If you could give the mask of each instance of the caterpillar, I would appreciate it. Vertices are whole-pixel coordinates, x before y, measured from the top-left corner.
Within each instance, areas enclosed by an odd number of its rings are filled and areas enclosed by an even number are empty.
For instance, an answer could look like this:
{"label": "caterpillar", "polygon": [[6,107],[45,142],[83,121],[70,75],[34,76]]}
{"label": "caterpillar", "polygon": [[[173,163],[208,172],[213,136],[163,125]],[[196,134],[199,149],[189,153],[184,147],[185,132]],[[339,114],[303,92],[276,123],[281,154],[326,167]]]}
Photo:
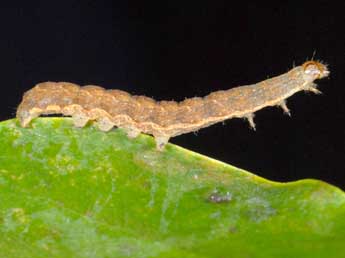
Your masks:
{"label": "caterpillar", "polygon": [[308,61],[300,66],[295,67],[286,73],[255,84],[237,87],[213,92],[203,98],[199,97],[190,98],[180,102],[170,101],[156,101],[149,97],[132,95],[124,91],[115,89],[106,90],[99,86],[89,85],[81,87],[75,84],[66,82],[46,82],[40,83],[23,95],[22,101],[18,107],[16,115],[22,127],[27,127],[31,120],[42,114],[61,114],[65,116],[71,116],[76,127],[83,127],[90,121],[94,121],[99,129],[103,131],[108,131],[115,127],[124,128],[129,138],[133,138],[142,133],[154,135],[157,148],[162,151],[170,138],[197,130],[231,118],[246,118],[251,126],[255,131],[254,112],[268,106],[279,106],[286,114],[291,115],[286,103],[286,99],[299,91],[310,91],[316,94],[320,93],[313,81],[329,76],[329,71],[324,63],[313,61]]}

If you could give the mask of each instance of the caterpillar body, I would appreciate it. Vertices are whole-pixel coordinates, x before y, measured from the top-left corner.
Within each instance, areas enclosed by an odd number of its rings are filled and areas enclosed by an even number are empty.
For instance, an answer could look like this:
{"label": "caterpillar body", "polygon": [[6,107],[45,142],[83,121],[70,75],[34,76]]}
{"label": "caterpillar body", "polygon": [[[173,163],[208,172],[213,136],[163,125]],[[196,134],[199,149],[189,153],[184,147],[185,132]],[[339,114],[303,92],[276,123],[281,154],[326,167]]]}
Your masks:
{"label": "caterpillar body", "polygon": [[280,106],[286,114],[290,114],[285,101],[290,96],[300,91],[310,91],[316,93],[320,93],[313,81],[330,75],[326,65],[316,61],[307,61],[303,65],[295,67],[286,73],[255,84],[237,87],[227,90],[216,91],[202,98],[198,97],[190,98],[180,102],[170,101],[156,101],[148,97],[131,95],[125,91],[117,90],[106,90],[98,86],[90,85],[81,87],[73,83],[61,82],[48,82],[40,83],[24,94],[22,101],[18,107],[16,115],[22,127],[27,127],[31,120],[42,114],[61,114],[65,116],[72,116],[75,127],[83,127],[90,121],[95,121],[98,128],[103,131],[108,131],[115,127],[124,128],[131,139],[142,133],[154,135],[158,150],[162,150],[171,137],[191,132],[231,118],[246,118],[253,129],[255,129],[253,118],[256,111],[268,106]]}

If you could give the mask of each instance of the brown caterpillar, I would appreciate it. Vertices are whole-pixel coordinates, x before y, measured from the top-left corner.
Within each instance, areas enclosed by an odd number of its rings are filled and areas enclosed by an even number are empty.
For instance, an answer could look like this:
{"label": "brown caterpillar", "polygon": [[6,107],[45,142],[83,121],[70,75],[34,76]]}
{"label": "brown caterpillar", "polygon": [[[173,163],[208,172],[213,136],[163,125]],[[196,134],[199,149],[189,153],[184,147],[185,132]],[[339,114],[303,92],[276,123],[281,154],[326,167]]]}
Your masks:
{"label": "brown caterpillar", "polygon": [[31,120],[42,114],[62,114],[66,116],[72,116],[75,126],[82,127],[86,125],[88,121],[95,120],[99,130],[108,131],[115,126],[125,129],[129,137],[133,138],[142,132],[154,136],[158,149],[163,149],[169,138],[182,134],[192,132],[219,122],[235,117],[239,118],[243,117],[247,119],[251,127],[255,129],[253,118],[256,111],[268,106],[280,106],[286,114],[290,114],[289,110],[286,105],[285,99],[301,90],[320,93],[313,81],[328,76],[329,72],[325,64],[314,61],[307,61],[302,66],[298,66],[283,74],[252,85],[238,87],[223,91],[216,91],[202,98],[196,97],[179,102],[171,101],[156,101],[151,98],[143,96],[133,96],[126,92],[119,90],[106,90],[98,86],[89,85],[82,87],[75,84],[64,82],[46,82],[38,84],[33,88],[25,93],[17,111],[17,117],[23,127],[27,127]]}

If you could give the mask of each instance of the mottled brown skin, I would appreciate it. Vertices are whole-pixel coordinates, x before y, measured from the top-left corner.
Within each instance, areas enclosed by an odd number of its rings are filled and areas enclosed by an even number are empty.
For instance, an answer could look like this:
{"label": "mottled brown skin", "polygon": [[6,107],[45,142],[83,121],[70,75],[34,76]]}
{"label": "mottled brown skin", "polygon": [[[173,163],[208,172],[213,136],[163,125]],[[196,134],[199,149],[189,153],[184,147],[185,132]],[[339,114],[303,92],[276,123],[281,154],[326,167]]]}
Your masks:
{"label": "mottled brown skin", "polygon": [[297,92],[303,90],[319,93],[313,80],[328,76],[329,72],[326,66],[318,62],[308,61],[302,65],[294,68],[285,74],[251,85],[238,87],[223,91],[214,92],[202,98],[190,98],[181,102],[169,101],[156,101],[151,98],[143,96],[133,96],[126,92],[119,90],[106,90],[98,86],[89,85],[82,87],[75,84],[64,82],[46,82],[38,84],[33,88],[25,93],[17,111],[17,117],[23,127],[27,127],[31,120],[42,114],[62,114],[66,116],[72,116],[75,126],[82,127],[89,121],[95,121],[100,130],[107,131],[115,126],[126,129],[129,137],[135,137],[140,133],[152,134],[156,140],[158,149],[162,149],[171,137],[186,133],[192,132],[230,118],[239,117],[247,118],[252,128],[256,129],[253,120],[254,112],[268,106],[280,106],[286,114],[290,114],[284,100]]}

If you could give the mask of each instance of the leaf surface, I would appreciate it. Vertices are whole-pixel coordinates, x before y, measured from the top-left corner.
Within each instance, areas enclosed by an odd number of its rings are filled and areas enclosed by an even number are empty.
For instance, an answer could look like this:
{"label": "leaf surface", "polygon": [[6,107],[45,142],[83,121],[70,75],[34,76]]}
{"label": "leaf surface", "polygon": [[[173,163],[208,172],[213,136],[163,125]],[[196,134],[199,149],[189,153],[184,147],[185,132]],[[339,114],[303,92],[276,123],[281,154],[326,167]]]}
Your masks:
{"label": "leaf surface", "polygon": [[162,257],[166,258],[179,257],[193,258],[226,257],[242,258],[297,257],[345,257],[345,195],[341,190],[323,182],[309,179],[288,183],[271,182],[243,170],[170,144],[161,152],[156,150],[152,136],[142,135],[135,139],[128,139],[123,130],[119,129],[104,133],[91,126],[80,129],[73,127],[70,118],[39,118],[33,121],[31,128],[21,128],[16,119],[0,122],[0,257]]}

